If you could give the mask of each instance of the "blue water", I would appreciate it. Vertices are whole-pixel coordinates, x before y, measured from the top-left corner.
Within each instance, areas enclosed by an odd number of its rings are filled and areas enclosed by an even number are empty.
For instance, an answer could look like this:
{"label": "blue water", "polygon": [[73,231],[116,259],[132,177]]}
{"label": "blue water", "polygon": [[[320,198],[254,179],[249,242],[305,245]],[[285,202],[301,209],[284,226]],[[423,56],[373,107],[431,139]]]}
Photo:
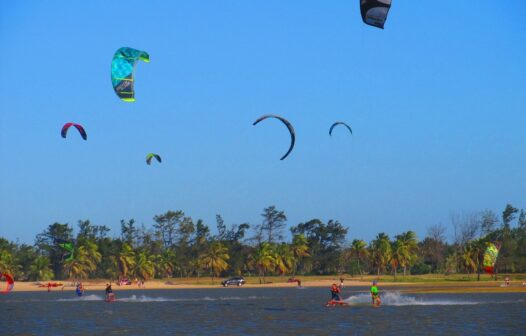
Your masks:
{"label": "blue water", "polygon": [[401,294],[395,291],[382,291],[382,307],[374,308],[370,305],[370,297],[365,288],[344,290],[343,296],[350,305],[346,307],[324,307],[330,296],[326,288],[282,288],[276,289],[232,288],[217,289],[116,291],[117,302],[105,303],[103,291],[87,291],[83,297],[77,297],[73,291],[11,293],[0,297],[0,329],[5,335],[22,334],[49,335],[87,335],[102,334],[151,335],[317,335],[341,334],[348,335],[481,335],[524,335],[526,330],[526,293],[488,294]]}

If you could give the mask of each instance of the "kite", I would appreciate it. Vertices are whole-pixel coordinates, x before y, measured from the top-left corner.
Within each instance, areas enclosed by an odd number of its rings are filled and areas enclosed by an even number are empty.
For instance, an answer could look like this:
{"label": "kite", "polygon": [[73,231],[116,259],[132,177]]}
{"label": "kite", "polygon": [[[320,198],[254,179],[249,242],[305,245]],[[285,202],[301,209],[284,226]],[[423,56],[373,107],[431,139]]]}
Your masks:
{"label": "kite", "polygon": [[340,125],[344,125],[350,132],[352,135],[352,131],[351,127],[346,124],[347,123],[341,122],[336,122],[330,127],[329,134],[332,135],[332,132],[335,126]]}
{"label": "kite", "polygon": [[492,274],[494,273],[494,269],[499,252],[500,246],[497,245],[493,243],[487,243],[487,247],[484,254],[483,258],[483,262],[484,270],[488,273]]}
{"label": "kite", "polygon": [[7,286],[5,290],[0,293],[5,294],[6,294],[12,291],[12,290],[14,286],[14,280],[12,276],[6,272],[5,272],[0,276],[0,280],[1,278],[5,278],[7,283]]}
{"label": "kite", "polygon": [[69,122],[63,125],[61,132],[61,136],[64,138],[66,138],[67,133],[70,127],[73,126],[78,130],[81,136],[84,140],[87,140],[87,134],[84,129],[80,124],[72,123],[73,122]]}
{"label": "kite", "polygon": [[360,8],[362,19],[366,24],[383,29],[386,20],[388,15],[392,0],[360,0]]}
{"label": "kite", "polygon": [[159,163],[163,162],[162,161],[161,158],[158,154],[150,153],[148,154],[147,154],[146,158],[146,162],[149,166],[151,163],[152,158],[156,158]]}
{"label": "kite", "polygon": [[253,124],[253,125],[257,125],[259,122],[268,118],[276,118],[283,122],[285,124],[289,131],[291,137],[291,141],[290,146],[288,150],[279,160],[283,160],[289,155],[293,148],[295,143],[295,132],[293,127],[290,123],[289,121],[288,121],[282,117],[275,115],[264,115],[256,120]]}
{"label": "kite", "polygon": [[134,79],[135,68],[138,61],[141,60],[147,63],[151,61],[148,53],[128,47],[121,47],[114,54],[111,66],[111,79],[114,90],[121,100],[128,102],[135,102]]}
{"label": "kite", "polygon": [[69,253],[64,254],[65,261],[70,261],[74,259],[74,246],[72,242],[62,239],[55,239],[55,243],[63,249],[67,251]]}

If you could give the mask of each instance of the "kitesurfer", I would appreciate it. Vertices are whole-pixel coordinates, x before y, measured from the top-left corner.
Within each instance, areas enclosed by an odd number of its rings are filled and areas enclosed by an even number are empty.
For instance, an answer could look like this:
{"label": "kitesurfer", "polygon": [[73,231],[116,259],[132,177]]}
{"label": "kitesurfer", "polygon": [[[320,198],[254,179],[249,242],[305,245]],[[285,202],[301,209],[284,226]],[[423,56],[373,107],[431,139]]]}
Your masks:
{"label": "kitesurfer", "polygon": [[340,287],[338,287],[334,282],[331,287],[331,301],[342,301],[340,295],[341,291]]}
{"label": "kitesurfer", "polygon": [[380,299],[378,290],[377,285],[377,281],[375,280],[373,280],[372,285],[370,290],[372,299],[372,304],[375,305],[379,306],[380,304]]}
{"label": "kitesurfer", "polygon": [[105,291],[106,295],[107,297],[109,293],[110,294],[113,293],[111,284],[107,284],[106,287]]}
{"label": "kitesurfer", "polygon": [[81,282],[79,282],[78,284],[77,282],[76,288],[76,292],[77,296],[82,296],[84,291],[83,286]]}

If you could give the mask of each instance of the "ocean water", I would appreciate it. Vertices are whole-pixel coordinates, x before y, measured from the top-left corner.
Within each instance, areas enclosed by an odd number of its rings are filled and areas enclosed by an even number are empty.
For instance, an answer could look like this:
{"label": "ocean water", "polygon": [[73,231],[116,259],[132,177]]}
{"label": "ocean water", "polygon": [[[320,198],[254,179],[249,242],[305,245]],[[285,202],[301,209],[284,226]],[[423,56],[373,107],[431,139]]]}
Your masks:
{"label": "ocean water", "polygon": [[87,291],[83,297],[76,297],[73,291],[11,293],[0,297],[0,328],[4,335],[234,335],[327,335],[332,334],[355,335],[478,335],[526,335],[526,293],[458,294],[401,294],[394,290],[381,291],[382,306],[378,308],[371,307],[367,288],[345,288],[342,296],[350,305],[346,307],[324,307],[330,297],[329,290],[324,288],[241,288],[116,291],[117,302],[105,303],[103,291]]}

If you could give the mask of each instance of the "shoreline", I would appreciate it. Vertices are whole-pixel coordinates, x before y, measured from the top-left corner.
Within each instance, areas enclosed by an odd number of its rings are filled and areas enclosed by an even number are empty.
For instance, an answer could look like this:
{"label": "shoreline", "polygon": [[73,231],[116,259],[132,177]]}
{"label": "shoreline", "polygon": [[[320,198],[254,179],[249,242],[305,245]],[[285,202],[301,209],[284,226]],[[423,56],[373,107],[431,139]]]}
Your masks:
{"label": "shoreline", "polygon": [[[526,288],[521,281],[511,281],[509,286],[503,286],[502,281],[483,281],[479,282],[453,281],[444,282],[440,281],[428,282],[397,282],[379,281],[379,289],[395,289],[403,293],[425,294],[466,293],[526,293]],[[207,289],[261,288],[292,288],[297,287],[296,283],[283,282],[271,282],[262,284],[250,282],[240,287],[234,286],[224,288],[220,283],[220,279],[213,284],[208,281],[201,283],[195,280],[187,279],[180,281],[176,279],[169,279],[165,280],[154,280],[146,281],[144,286],[140,287],[136,284],[119,286],[112,282],[112,289],[117,292],[135,290],[135,291],[164,290]],[[38,286],[48,284],[46,280],[41,282],[16,282],[12,292],[47,292],[49,288]],[[87,280],[82,282],[86,292],[104,291],[107,280]],[[330,287],[332,283],[340,283],[335,279],[302,280],[302,287]],[[62,286],[51,287],[51,292],[60,291],[72,291],[76,289],[74,281],[67,280],[65,281],[48,281],[52,283],[60,283]],[[344,280],[344,288],[370,287],[370,280]]]}

